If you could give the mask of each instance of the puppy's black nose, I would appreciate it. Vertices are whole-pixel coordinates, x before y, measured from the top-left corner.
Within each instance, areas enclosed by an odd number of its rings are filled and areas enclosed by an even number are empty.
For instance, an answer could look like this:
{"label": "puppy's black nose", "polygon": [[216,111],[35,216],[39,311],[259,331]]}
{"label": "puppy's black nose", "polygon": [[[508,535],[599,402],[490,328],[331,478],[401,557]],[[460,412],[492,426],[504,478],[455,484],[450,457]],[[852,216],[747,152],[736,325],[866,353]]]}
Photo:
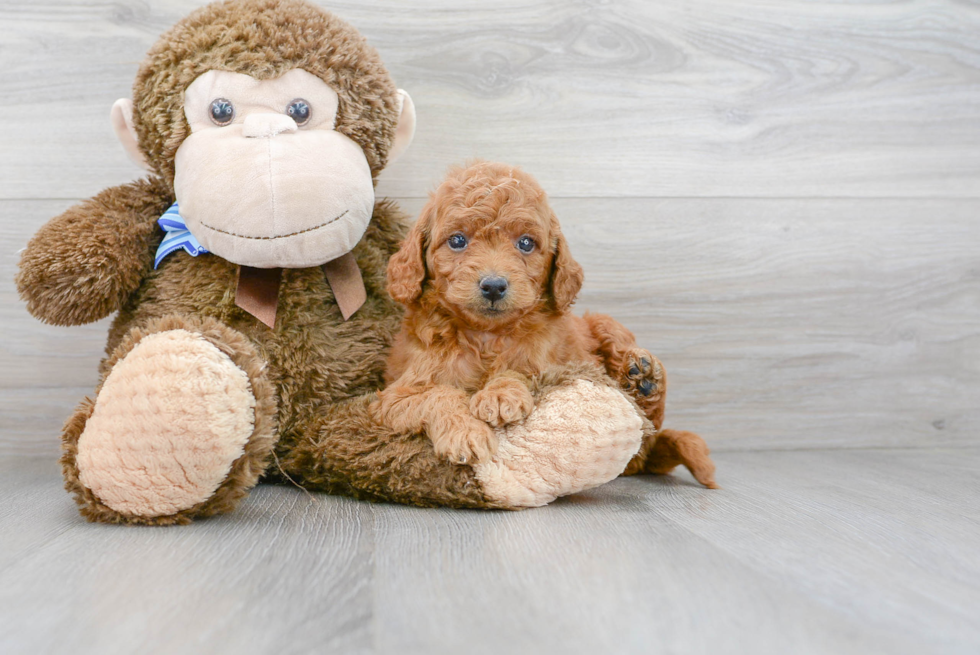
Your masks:
{"label": "puppy's black nose", "polygon": [[504,296],[508,287],[508,281],[502,277],[488,276],[480,280],[480,286],[483,296],[492,302],[499,300]]}

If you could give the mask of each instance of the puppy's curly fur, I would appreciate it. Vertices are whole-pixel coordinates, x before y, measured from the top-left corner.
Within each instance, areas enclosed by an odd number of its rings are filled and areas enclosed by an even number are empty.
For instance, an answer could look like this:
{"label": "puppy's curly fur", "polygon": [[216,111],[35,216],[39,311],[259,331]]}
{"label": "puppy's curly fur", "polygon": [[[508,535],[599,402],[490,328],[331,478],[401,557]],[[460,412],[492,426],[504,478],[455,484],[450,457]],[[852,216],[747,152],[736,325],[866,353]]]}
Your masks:
{"label": "puppy's curly fur", "polygon": [[[498,444],[492,428],[523,420],[535,406],[529,388],[531,380],[554,366],[585,361],[600,365],[632,395],[657,430],[661,428],[667,380],[661,363],[650,353],[638,347],[632,333],[609,316],[591,313],[579,318],[569,311],[584,281],[583,268],[574,260],[547,197],[533,177],[515,166],[481,161],[467,167],[454,168],[432,196],[399,251],[390,260],[387,271],[389,294],[408,309],[390,356],[386,376],[388,387],[381,393],[377,409],[391,426],[401,430],[427,430],[437,453],[460,463],[487,459],[495,453]],[[714,487],[713,467],[702,439],[692,433],[663,431],[664,439],[646,444],[627,471],[664,473],[684,463],[705,486]]]}

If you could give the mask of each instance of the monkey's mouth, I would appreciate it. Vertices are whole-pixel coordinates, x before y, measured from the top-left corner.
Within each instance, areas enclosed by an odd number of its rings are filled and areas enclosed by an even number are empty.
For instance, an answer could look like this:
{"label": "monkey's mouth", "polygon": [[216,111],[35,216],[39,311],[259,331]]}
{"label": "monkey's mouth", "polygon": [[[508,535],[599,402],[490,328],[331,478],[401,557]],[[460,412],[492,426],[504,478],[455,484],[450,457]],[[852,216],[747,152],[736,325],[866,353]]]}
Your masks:
{"label": "monkey's mouth", "polygon": [[254,236],[241,234],[215,227],[201,221],[198,221],[200,225],[212,231],[234,237],[239,238],[253,240],[274,240],[287,238],[311,232],[327,226],[341,219],[347,214],[349,210],[344,210],[341,214],[321,224],[285,234],[269,236]]}

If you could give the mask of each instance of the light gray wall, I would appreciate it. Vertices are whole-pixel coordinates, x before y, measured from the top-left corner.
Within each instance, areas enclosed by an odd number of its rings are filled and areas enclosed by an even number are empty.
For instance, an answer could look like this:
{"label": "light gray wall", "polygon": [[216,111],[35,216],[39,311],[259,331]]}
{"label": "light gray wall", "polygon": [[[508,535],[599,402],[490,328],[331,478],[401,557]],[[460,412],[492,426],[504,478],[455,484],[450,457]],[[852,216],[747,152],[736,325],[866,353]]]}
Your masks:
{"label": "light gray wall", "polygon": [[[549,192],[588,280],[578,307],[615,314],[664,362],[670,374],[667,424],[700,431],[716,450],[866,446],[916,446],[976,444],[980,418],[980,5],[974,2],[642,1],[644,0],[334,2],[328,7],[357,26],[379,50],[398,84],[413,94],[420,125],[412,149],[382,177],[378,194],[396,197],[413,213],[448,165],[476,156],[521,164],[538,177]],[[92,390],[107,323],[72,329],[43,326],[27,315],[12,286],[17,252],[39,225],[77,200],[140,175],[116,144],[107,116],[113,100],[128,94],[138,63],[157,35],[200,2],[109,2],[0,2],[0,253],[0,387],[0,452],[55,451],[59,426],[79,398]]]}

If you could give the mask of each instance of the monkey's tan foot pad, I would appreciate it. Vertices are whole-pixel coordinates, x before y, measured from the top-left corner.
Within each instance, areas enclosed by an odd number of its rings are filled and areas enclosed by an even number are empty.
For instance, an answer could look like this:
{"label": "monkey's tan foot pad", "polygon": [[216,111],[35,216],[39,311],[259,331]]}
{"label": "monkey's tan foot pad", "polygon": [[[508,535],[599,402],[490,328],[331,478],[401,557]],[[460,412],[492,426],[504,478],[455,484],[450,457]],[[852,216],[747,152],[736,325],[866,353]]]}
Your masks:
{"label": "monkey's tan foot pad", "polygon": [[241,456],[253,430],[255,401],[246,373],[212,343],[187,330],[175,329],[146,336],[114,366],[104,383],[78,443],[77,464],[80,482],[108,507],[125,515],[145,517],[166,516],[192,507],[210,498],[228,475],[234,461]]}
{"label": "monkey's tan foot pad", "polygon": [[493,501],[512,508],[543,506],[560,497],[598,486],[618,477],[641,446],[642,422],[634,407],[619,391],[584,380],[578,380],[568,385],[557,388],[543,397],[525,421],[497,429],[499,444],[498,454],[489,461],[474,465],[474,471],[485,492]]}

